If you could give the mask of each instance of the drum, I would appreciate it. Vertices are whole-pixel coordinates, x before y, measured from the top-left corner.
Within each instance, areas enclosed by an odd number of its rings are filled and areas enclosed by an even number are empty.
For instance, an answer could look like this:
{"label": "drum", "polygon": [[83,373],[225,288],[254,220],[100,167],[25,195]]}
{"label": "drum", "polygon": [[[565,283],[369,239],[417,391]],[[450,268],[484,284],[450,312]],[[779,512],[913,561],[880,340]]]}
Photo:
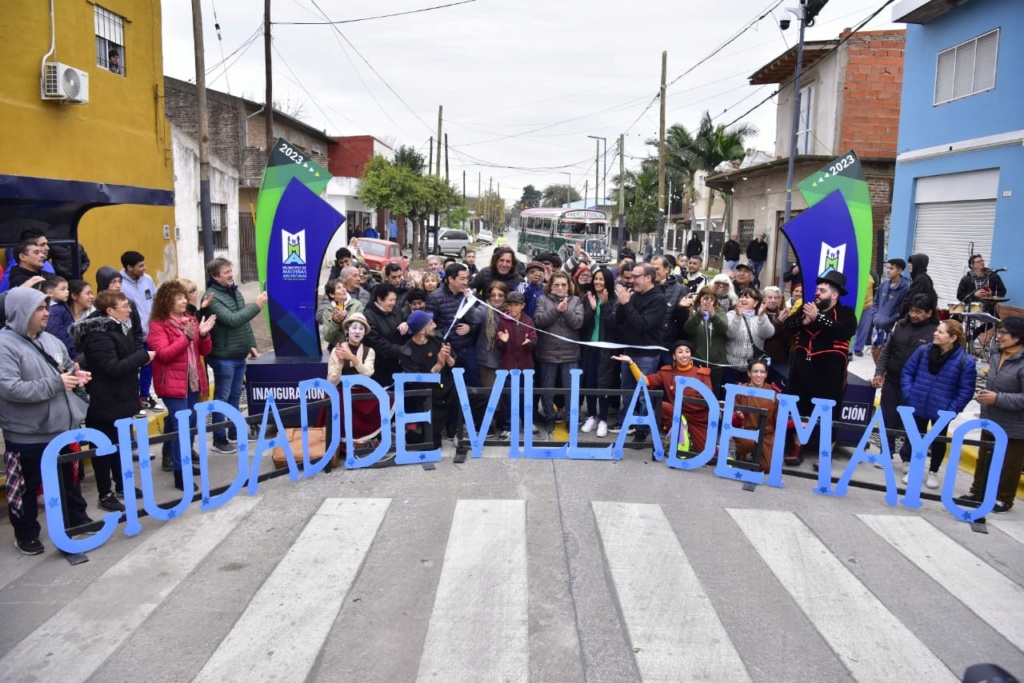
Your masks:
{"label": "drum", "polygon": [[984,312],[984,304],[981,302],[971,302],[969,305],[969,312],[973,313],[977,313]]}
{"label": "drum", "polygon": [[950,311],[947,307],[947,309],[939,309],[936,313],[937,319],[940,321],[944,321],[950,319]]}
{"label": "drum", "polygon": [[958,302],[948,303],[948,311],[950,315],[957,315],[961,314],[965,312],[965,307],[963,303]]}

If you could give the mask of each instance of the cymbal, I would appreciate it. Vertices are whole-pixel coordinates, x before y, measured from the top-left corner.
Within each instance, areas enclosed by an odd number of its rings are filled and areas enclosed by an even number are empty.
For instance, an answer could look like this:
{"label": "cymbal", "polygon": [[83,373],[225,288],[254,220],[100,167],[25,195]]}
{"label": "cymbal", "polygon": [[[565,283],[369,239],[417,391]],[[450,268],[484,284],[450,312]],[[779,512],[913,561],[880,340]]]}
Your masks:
{"label": "cymbal", "polygon": [[999,303],[1009,301],[1009,297],[980,297],[981,301],[989,303]]}

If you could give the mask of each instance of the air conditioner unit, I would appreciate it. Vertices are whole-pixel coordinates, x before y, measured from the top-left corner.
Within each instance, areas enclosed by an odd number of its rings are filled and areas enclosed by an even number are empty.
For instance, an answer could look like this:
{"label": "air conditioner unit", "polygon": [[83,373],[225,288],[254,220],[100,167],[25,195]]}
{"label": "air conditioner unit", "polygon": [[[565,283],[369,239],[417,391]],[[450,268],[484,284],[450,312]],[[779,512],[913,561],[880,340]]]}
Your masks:
{"label": "air conditioner unit", "polygon": [[48,62],[43,66],[42,81],[42,99],[70,103],[87,103],[89,99],[89,74],[85,71],[57,62]]}

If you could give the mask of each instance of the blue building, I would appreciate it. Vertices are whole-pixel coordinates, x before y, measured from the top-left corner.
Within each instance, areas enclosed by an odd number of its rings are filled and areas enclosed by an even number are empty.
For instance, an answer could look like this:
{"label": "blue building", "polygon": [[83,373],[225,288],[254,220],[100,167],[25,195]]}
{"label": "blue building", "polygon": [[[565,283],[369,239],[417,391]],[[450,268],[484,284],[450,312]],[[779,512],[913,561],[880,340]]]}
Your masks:
{"label": "blue building", "polygon": [[939,295],[940,307],[955,300],[956,287],[972,252],[982,254],[990,268],[1010,267],[1002,276],[1011,301],[1000,312],[1021,314],[1009,307],[1024,308],[1024,266],[1019,259],[1024,252],[1024,4],[1021,0],[901,0],[894,6],[893,21],[907,23],[902,100],[888,253],[891,258],[922,252],[931,258],[929,270]]}

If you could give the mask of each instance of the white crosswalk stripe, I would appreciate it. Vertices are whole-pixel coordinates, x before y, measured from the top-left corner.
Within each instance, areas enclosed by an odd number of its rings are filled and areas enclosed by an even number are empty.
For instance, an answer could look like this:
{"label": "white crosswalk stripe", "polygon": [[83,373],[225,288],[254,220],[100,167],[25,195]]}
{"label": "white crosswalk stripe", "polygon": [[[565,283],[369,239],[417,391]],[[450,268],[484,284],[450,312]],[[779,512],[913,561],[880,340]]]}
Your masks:
{"label": "white crosswalk stripe", "polygon": [[690,680],[717,680],[740,681],[749,680],[747,671],[704,590],[661,508],[656,505],[593,502],[593,507],[605,555],[643,679],[653,681]]}
{"label": "white crosswalk stripe", "polygon": [[[690,510],[671,503],[576,500],[550,532],[547,508],[524,499],[423,499],[342,497],[333,492],[294,510],[281,498],[239,496],[219,509],[152,526],[138,542],[120,544],[124,556],[96,553],[93,578],[74,587],[77,569],[67,569],[57,557],[31,564],[0,587],[0,667],[5,681],[112,679],[134,670],[140,652],[151,664],[175,657],[175,676],[198,681],[247,680],[473,681],[596,680],[635,681],[786,680],[787,660],[813,648],[814,657],[800,672],[829,671],[827,679],[955,681],[977,651],[1018,674],[1024,669],[1024,569],[1024,522],[998,518],[989,536],[954,532],[908,513],[842,515],[825,526],[789,511],[720,506],[714,525],[688,517]],[[262,565],[219,606],[204,649],[160,652],[163,634],[183,623],[202,632],[202,614],[193,615],[196,596],[214,596],[226,561],[264,533],[269,520],[280,525],[273,554],[260,547]],[[926,606],[906,600],[886,572],[894,560],[919,577],[900,576],[907,584],[927,582],[934,601]],[[73,585],[52,591],[65,601],[36,599],[45,610],[35,621],[18,624],[25,602],[46,591],[38,576]],[[387,664],[373,661],[375,639],[400,622],[401,634]],[[967,643],[959,653],[944,624],[933,625],[951,606],[962,611],[953,639]],[[566,675],[551,676],[552,653],[581,662]],[[732,566],[710,561],[718,549],[742,559]],[[850,545],[876,561],[850,564]],[[404,533],[417,534],[413,551]],[[360,658],[348,649],[360,644]]]}
{"label": "white crosswalk stripe", "polygon": [[[0,670],[7,681],[45,680],[84,681],[122,644],[171,593],[244,518],[259,503],[259,498],[242,497],[209,513],[188,515],[153,532],[150,538],[126,556],[9,652],[0,662]],[[127,599],[115,602],[109,599],[112,594],[123,594]]]}
{"label": "white crosswalk stripe", "polygon": [[797,516],[789,512],[730,509],[729,513],[740,527],[772,572],[857,679],[869,681],[900,680],[957,681],[957,677],[906,628],[827,548]]}
{"label": "white crosswalk stripe", "polygon": [[280,563],[253,598],[243,615],[194,680],[199,681],[228,681],[244,670],[248,681],[276,681],[305,678],[313,665],[321,644],[328,634],[344,599],[383,520],[390,503],[388,499],[346,499],[330,498],[324,502]]}
{"label": "white crosswalk stripe", "polygon": [[529,672],[527,572],[525,502],[516,500],[460,500],[456,506],[443,566],[421,660],[418,681],[527,681]]}
{"label": "white crosswalk stripe", "polygon": [[1024,588],[1016,584],[921,518],[897,516],[859,515],[862,521],[971,610],[1019,648],[1024,649],[1024,623],[1019,616],[1024,613]]}

